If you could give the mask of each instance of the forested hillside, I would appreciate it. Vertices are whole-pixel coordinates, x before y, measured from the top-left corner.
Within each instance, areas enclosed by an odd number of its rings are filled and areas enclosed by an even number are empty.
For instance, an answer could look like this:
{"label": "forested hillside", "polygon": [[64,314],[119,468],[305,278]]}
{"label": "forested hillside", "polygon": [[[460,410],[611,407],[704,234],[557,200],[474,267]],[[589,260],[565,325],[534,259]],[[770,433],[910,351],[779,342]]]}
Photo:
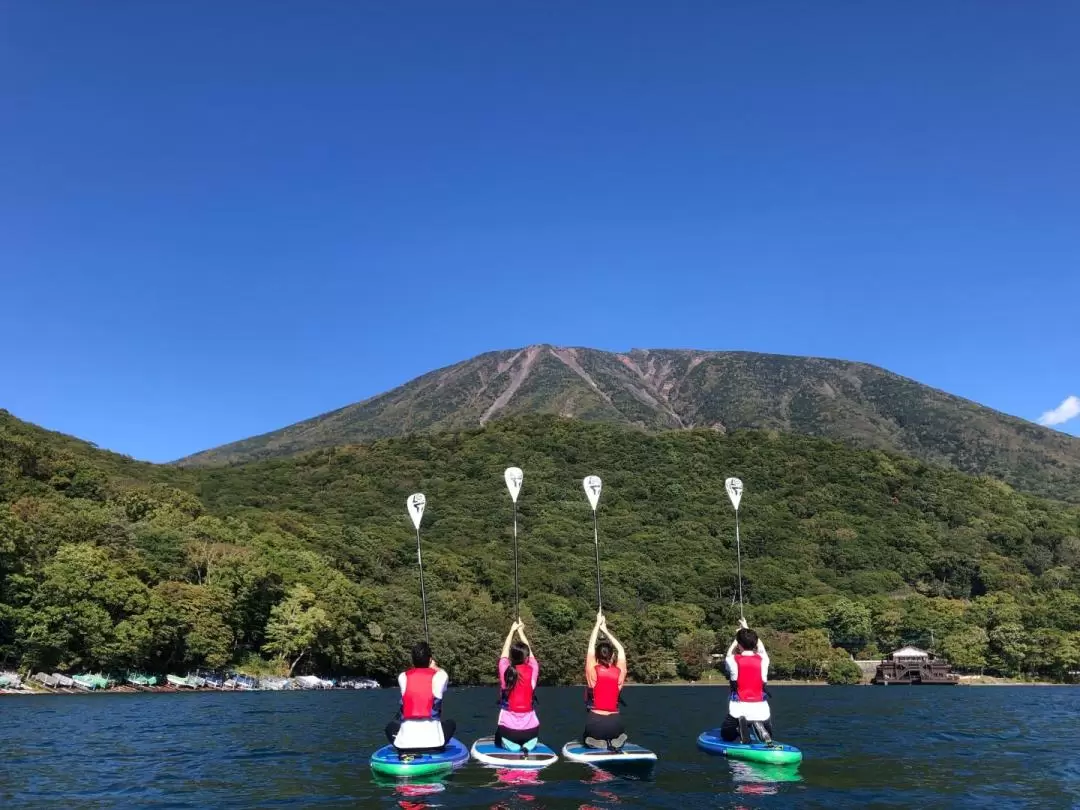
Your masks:
{"label": "forested hillside", "polygon": [[182,459],[181,466],[202,466],[245,462],[412,433],[470,429],[510,416],[548,414],[651,430],[709,428],[723,432],[747,429],[772,430],[842,441],[865,448],[897,452],[969,473],[993,475],[1024,491],[1070,501],[1080,501],[1080,439],[996,411],[874,366],[842,360],[744,352],[712,352],[692,350],[634,350],[624,354],[588,349],[536,345],[517,350],[491,352],[424,375],[384,394],[267,434],[252,437]]}
{"label": "forested hillside", "polygon": [[502,481],[502,469],[514,463],[526,471],[520,506],[523,610],[549,682],[576,681],[595,600],[590,514],[579,482],[589,472],[604,477],[600,524],[606,608],[612,628],[627,641],[631,673],[638,680],[699,676],[709,651],[727,641],[737,616],[733,516],[721,483],[736,474],[747,483],[741,513],[748,619],[761,629],[781,675],[818,676],[844,649],[867,657],[909,641],[930,643],[964,669],[1060,678],[1080,664],[1080,510],[1014,492],[998,480],[971,477],[906,458],[821,440],[767,432],[675,431],[656,433],[549,417],[525,417],[466,432],[415,436],[226,468],[196,470],[138,464],[35,428],[0,412],[0,659],[34,669],[186,671],[187,667],[233,665],[390,676],[421,629],[414,539],[404,500],[414,490],[428,494],[424,538],[433,645],[458,682],[491,682],[495,656],[511,615],[511,505]]}

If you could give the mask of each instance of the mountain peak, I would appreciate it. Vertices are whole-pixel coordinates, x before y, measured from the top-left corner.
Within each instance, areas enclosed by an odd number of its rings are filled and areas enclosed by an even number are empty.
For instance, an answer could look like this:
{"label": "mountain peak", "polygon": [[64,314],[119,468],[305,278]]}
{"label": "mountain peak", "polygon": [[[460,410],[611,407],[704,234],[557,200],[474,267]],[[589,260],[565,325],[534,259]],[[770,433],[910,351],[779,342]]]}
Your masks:
{"label": "mountain peak", "polygon": [[544,343],[491,352],[427,373],[393,390],[300,423],[181,459],[180,465],[208,465],[239,462],[417,432],[475,428],[504,417],[534,413],[636,426],[648,430],[707,428],[718,430],[764,429],[843,440],[864,447],[891,450],[972,473],[995,475],[1023,489],[1072,500],[1080,499],[1080,440],[1002,413],[868,364],[833,359],[749,352],[634,348],[622,353]]}

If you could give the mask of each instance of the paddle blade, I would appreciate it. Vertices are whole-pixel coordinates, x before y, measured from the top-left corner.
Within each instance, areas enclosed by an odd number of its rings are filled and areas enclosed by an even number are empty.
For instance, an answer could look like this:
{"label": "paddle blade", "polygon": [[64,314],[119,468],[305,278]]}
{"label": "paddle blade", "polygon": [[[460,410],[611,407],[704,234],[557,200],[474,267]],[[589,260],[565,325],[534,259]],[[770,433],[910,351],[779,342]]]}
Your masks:
{"label": "paddle blade", "polygon": [[591,475],[584,478],[583,482],[583,486],[588,499],[593,511],[596,510],[600,496],[602,487],[602,480],[597,476]]}
{"label": "paddle blade", "polygon": [[517,500],[523,483],[523,471],[517,467],[509,467],[504,472],[504,478],[511,497],[515,504]]}
{"label": "paddle blade", "polygon": [[424,494],[420,493],[415,493],[407,498],[407,509],[416,529],[419,530],[420,525],[426,504],[426,498]]}
{"label": "paddle blade", "polygon": [[733,477],[728,477],[725,482],[725,487],[734,508],[737,511],[739,507],[743,490],[743,483],[740,479]]}

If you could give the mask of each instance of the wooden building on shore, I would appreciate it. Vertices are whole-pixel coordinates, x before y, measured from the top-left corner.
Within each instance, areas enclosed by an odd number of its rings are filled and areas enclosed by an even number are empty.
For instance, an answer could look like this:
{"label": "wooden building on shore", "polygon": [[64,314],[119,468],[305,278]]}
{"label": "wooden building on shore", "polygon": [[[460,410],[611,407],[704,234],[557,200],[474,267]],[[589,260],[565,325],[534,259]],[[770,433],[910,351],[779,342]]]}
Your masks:
{"label": "wooden building on shore", "polygon": [[915,647],[907,646],[893,652],[878,665],[871,683],[878,685],[955,685],[959,683],[959,676],[951,671],[951,666],[946,662],[938,659],[933,654]]}

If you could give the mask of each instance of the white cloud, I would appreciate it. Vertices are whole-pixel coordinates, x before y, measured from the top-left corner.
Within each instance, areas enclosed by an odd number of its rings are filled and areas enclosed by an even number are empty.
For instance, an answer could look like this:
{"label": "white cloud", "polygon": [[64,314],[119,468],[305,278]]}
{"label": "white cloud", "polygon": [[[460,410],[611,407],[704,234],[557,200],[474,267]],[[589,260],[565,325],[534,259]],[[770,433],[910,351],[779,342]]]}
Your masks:
{"label": "white cloud", "polygon": [[1080,415],[1080,398],[1074,395],[1070,395],[1057,407],[1042,414],[1037,420],[1039,424],[1046,426],[1054,426],[1062,424]]}

